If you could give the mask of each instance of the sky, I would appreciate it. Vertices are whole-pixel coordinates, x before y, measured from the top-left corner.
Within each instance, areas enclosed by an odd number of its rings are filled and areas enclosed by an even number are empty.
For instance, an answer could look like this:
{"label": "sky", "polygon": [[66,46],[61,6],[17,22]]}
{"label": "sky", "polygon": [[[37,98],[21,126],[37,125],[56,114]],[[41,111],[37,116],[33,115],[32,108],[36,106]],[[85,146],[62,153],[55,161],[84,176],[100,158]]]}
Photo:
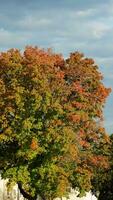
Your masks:
{"label": "sky", "polygon": [[[111,87],[113,89],[113,0],[48,0],[0,0],[0,51],[5,51],[11,48],[18,48],[22,51],[26,45],[30,45],[37,46],[43,48],[52,48],[54,52],[62,53],[66,58],[70,52],[78,51],[83,52],[85,56],[93,58],[98,65],[100,70],[104,77],[104,83],[107,87]],[[104,125],[106,130],[109,134],[113,133],[113,91],[107,100],[104,111],[104,117],[105,121]]]}

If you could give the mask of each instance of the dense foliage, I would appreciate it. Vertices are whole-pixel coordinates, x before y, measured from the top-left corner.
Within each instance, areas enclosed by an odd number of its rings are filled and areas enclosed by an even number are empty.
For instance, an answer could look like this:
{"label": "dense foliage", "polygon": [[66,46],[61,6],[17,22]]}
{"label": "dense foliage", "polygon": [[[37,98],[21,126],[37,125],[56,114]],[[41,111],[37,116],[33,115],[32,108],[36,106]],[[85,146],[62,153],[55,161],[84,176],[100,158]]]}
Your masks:
{"label": "dense foliage", "polygon": [[98,200],[113,200],[113,135],[111,135],[110,138],[110,142],[108,150],[106,152],[109,159],[109,168],[99,171],[97,173],[95,177],[95,182],[94,187],[98,193]]}
{"label": "dense foliage", "polygon": [[108,161],[108,156],[104,153],[109,143],[109,138],[106,134],[100,122],[103,117],[103,108],[107,97],[111,89],[106,89],[102,82],[102,76],[94,62],[93,59],[84,58],[83,54],[77,52],[71,53],[69,58],[65,60],[61,55],[55,54],[50,50],[46,51],[42,49],[27,47],[22,55],[17,49],[12,49],[6,52],[0,53],[0,141],[0,166],[2,173],[2,177],[9,179],[9,187],[17,183],[21,192],[27,199],[35,200],[38,194],[43,199],[49,200],[59,196],[67,195],[70,187],[78,188],[81,195],[86,191],[92,190],[92,183],[94,180],[97,169],[104,170],[109,168]]}

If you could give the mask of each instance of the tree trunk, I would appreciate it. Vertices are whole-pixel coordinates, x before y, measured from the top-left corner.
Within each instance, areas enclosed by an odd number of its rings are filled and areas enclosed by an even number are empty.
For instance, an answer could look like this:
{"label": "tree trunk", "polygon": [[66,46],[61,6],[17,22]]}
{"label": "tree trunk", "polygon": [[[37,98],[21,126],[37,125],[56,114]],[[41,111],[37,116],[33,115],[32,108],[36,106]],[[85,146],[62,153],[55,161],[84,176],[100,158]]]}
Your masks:
{"label": "tree trunk", "polygon": [[37,194],[33,197],[29,194],[22,188],[22,185],[19,181],[18,183],[18,187],[20,191],[20,192],[23,196],[25,198],[29,200],[36,200],[37,198]]}
{"label": "tree trunk", "polygon": [[41,198],[42,200],[46,200],[47,199],[43,196],[41,196]]}

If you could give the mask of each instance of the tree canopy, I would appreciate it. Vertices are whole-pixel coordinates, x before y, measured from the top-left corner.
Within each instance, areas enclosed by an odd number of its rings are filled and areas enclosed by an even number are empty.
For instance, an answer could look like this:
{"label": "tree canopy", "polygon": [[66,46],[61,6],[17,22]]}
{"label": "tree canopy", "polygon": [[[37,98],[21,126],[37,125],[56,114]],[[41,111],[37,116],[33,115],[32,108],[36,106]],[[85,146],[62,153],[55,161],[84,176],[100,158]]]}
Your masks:
{"label": "tree canopy", "polygon": [[110,89],[105,87],[102,81],[103,77],[99,71],[98,66],[94,63],[93,59],[85,58],[83,54],[76,52],[70,54],[69,58],[64,59],[62,55],[53,53],[50,49],[46,50],[35,47],[26,47],[23,54],[17,49],[11,49],[0,54],[0,141],[0,167],[3,178],[9,178],[9,187],[17,183],[23,196],[30,200],[35,200],[38,194],[43,199],[49,200],[59,197],[67,195],[70,187],[78,189],[81,195],[92,189],[92,183],[95,177],[95,170],[103,170],[109,168],[108,157],[105,152],[109,142],[109,138],[100,122],[103,118],[103,109],[106,99],[110,92]]}

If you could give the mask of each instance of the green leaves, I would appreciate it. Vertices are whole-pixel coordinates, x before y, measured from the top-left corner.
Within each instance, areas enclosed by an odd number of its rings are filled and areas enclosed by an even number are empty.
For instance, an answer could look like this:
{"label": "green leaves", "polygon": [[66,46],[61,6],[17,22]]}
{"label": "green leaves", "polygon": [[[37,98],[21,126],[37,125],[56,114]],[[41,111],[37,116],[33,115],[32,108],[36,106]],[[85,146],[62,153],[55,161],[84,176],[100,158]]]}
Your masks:
{"label": "green leaves", "polygon": [[105,132],[97,123],[102,117],[104,103],[110,91],[110,89],[105,88],[101,81],[102,77],[92,59],[84,58],[83,55],[77,52],[71,54],[69,58],[65,60],[61,55],[55,54],[53,52],[31,47],[27,47],[22,55],[17,49],[12,49],[6,52],[0,54],[0,126],[0,158],[1,162],[0,166],[5,166],[1,168],[5,178],[9,178],[9,183],[19,183],[22,191],[28,194],[27,196],[35,197],[39,195],[48,199],[52,199],[59,196],[63,196],[67,195],[68,188],[71,187],[78,188],[81,194],[92,188],[91,181],[95,175],[95,171],[98,167],[103,168],[107,168],[106,159],[107,154],[103,154],[106,150],[105,145],[109,143],[109,138],[107,138]]}

